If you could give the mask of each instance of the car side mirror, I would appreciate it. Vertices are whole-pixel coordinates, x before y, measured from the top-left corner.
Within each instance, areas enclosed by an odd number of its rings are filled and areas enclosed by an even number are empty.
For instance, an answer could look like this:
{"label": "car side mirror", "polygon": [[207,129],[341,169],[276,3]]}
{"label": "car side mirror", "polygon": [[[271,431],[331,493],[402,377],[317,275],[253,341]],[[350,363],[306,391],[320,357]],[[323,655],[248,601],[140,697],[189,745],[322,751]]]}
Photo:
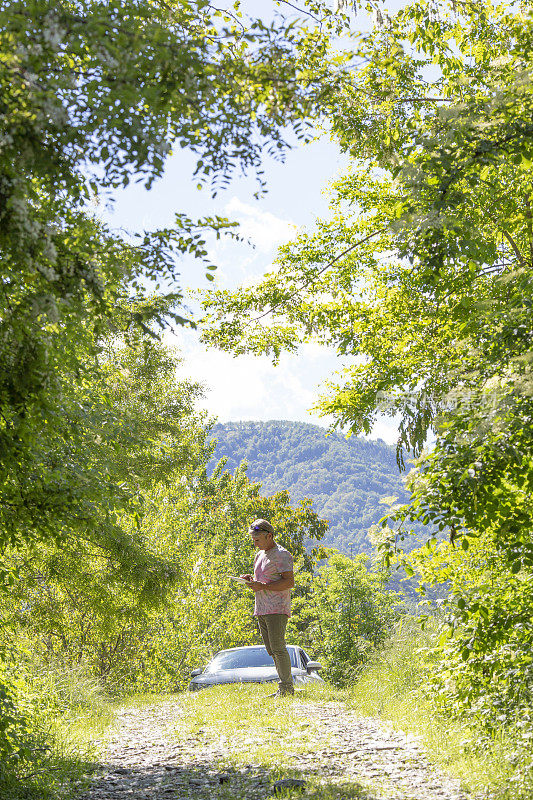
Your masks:
{"label": "car side mirror", "polygon": [[309,661],[306,666],[306,669],[308,673],[321,670],[323,668],[321,664],[319,662],[313,661]]}
{"label": "car side mirror", "polygon": [[191,673],[191,677],[195,677],[199,675],[203,672],[203,669],[201,668],[195,668]]}

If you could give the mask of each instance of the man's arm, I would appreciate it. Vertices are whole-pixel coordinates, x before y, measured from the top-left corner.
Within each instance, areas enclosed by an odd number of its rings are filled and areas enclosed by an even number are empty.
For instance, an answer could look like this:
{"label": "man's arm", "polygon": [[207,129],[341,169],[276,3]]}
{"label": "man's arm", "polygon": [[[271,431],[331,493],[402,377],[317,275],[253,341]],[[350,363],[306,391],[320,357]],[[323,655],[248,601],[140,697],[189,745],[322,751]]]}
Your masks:
{"label": "man's arm", "polygon": [[275,591],[275,592],[284,591],[291,589],[295,586],[293,571],[281,572],[282,577],[280,580],[267,583],[262,583],[255,581],[249,581],[247,585],[250,588],[255,592],[260,590]]}

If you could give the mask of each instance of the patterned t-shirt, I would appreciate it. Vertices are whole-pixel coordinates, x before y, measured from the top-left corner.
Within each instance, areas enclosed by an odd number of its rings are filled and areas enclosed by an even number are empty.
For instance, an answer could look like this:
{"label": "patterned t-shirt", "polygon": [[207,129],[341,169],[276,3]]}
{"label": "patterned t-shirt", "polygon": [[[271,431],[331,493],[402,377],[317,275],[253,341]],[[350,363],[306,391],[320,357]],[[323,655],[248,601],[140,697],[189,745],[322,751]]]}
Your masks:
{"label": "patterned t-shirt", "polygon": [[[280,580],[283,572],[292,572],[294,567],[292,554],[281,546],[276,544],[267,551],[260,550],[255,556],[254,565],[254,580],[265,583],[270,583]],[[291,615],[291,593],[289,589],[279,592],[262,590],[255,592],[255,600],[254,617],[268,614],[282,614]]]}

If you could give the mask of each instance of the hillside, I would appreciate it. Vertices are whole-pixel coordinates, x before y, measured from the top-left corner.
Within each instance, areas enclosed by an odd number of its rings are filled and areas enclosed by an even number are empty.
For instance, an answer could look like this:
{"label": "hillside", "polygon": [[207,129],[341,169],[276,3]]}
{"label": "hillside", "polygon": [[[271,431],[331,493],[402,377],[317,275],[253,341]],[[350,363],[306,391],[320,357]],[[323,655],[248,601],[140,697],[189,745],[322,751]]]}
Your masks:
{"label": "hillside", "polygon": [[314,507],[330,524],[326,543],[348,554],[370,551],[371,547],[366,531],[384,515],[385,507],[378,501],[385,496],[407,497],[395,459],[395,449],[381,441],[370,441],[354,437],[347,439],[337,432],[326,436],[326,430],[317,425],[288,421],[269,421],[265,422],[235,422],[215,425],[212,436],[217,442],[212,465],[224,456],[228,459],[228,469],[233,470],[244,461],[248,462],[248,477],[262,482],[263,492],[268,495],[287,488],[293,500],[309,497],[313,500]]}

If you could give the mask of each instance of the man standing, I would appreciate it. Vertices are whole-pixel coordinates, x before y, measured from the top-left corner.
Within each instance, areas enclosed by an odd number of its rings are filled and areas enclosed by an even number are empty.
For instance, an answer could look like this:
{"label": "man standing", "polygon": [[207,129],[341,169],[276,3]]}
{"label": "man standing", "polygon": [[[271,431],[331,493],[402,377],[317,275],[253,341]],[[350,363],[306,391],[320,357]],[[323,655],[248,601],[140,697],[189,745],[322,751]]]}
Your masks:
{"label": "man standing", "polygon": [[280,680],[277,696],[294,695],[290,658],[285,641],[285,632],[288,619],[291,613],[291,590],[294,586],[293,558],[291,553],[274,541],[274,528],[267,520],[257,519],[251,525],[248,531],[258,551],[255,556],[253,577],[249,574],[240,576],[247,581],[247,586],[255,592],[254,616],[256,616],[260,632],[267,651],[272,656]]}

